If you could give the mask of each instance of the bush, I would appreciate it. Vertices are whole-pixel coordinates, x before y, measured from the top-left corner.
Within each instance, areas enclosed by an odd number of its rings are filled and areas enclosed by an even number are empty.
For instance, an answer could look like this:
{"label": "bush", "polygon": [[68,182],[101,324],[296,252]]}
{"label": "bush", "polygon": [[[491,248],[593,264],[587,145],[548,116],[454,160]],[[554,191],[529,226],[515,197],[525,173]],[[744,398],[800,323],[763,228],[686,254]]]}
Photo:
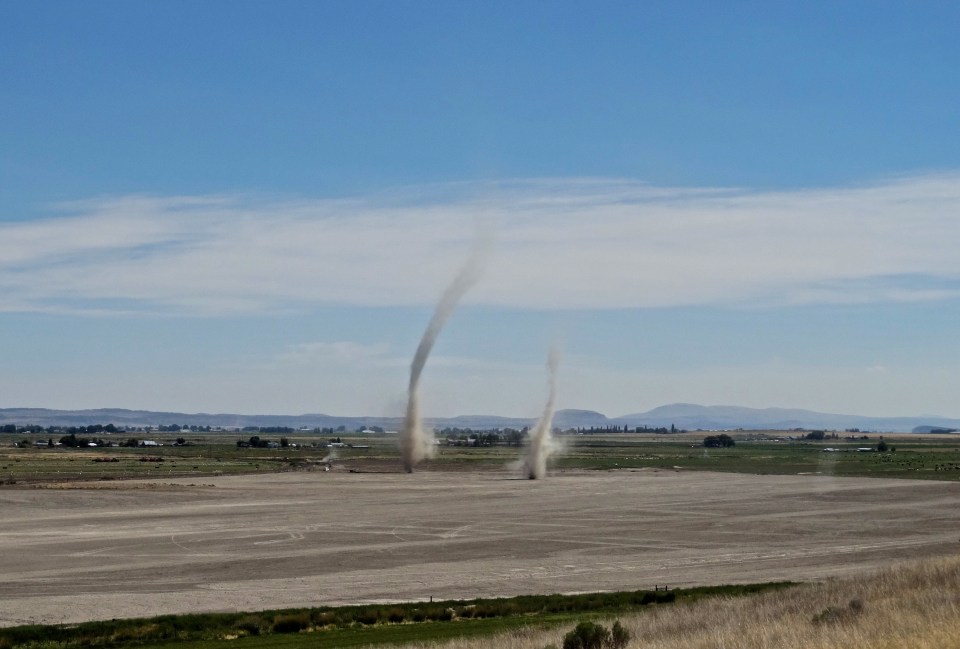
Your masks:
{"label": "bush", "polygon": [[519,614],[520,609],[515,603],[498,601],[486,602],[476,605],[473,610],[473,617],[480,618],[505,617]]}
{"label": "bush", "polygon": [[630,634],[617,619],[612,627],[612,631],[599,624],[588,622],[581,622],[571,631],[565,635],[563,642],[562,649],[625,649],[631,638]]}
{"label": "bush", "polygon": [[561,649],[606,649],[609,645],[611,636],[610,631],[601,625],[590,622],[581,622],[571,631],[565,635]]}
{"label": "bush", "polygon": [[439,611],[434,619],[441,621],[451,621],[454,617],[455,611],[451,608],[446,608]]}
{"label": "bush", "polygon": [[237,630],[244,632],[250,635],[259,635],[261,632],[263,624],[263,620],[258,616],[254,615],[247,615],[238,620],[234,625]]}
{"label": "bush", "polygon": [[309,615],[305,613],[298,614],[282,615],[274,619],[272,630],[276,633],[296,633],[309,627]]}
{"label": "bush", "polygon": [[374,609],[365,609],[357,613],[355,620],[363,625],[375,625],[379,620],[378,610]]}
{"label": "bush", "polygon": [[631,634],[621,624],[619,620],[616,620],[613,625],[611,632],[611,640],[610,645],[612,649],[625,649],[631,638]]}
{"label": "bush", "polygon": [[338,623],[338,621],[336,613],[332,611],[314,611],[311,616],[313,624],[317,626],[322,627]]}

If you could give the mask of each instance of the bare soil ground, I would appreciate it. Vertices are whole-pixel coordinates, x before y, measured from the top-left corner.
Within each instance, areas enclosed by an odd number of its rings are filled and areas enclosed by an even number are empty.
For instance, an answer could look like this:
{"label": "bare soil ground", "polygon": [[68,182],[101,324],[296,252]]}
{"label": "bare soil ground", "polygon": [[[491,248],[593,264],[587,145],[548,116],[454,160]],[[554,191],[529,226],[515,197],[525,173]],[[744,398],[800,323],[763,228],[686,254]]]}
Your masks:
{"label": "bare soil ground", "polygon": [[633,471],[556,473],[541,481],[518,480],[505,472],[291,473],[175,481],[90,483],[55,489],[0,488],[0,626],[34,623],[61,623],[184,612],[242,610],[354,603],[648,588],[782,580],[803,581],[856,572],[904,558],[957,554],[960,548],[960,484],[946,482],[638,470]]}

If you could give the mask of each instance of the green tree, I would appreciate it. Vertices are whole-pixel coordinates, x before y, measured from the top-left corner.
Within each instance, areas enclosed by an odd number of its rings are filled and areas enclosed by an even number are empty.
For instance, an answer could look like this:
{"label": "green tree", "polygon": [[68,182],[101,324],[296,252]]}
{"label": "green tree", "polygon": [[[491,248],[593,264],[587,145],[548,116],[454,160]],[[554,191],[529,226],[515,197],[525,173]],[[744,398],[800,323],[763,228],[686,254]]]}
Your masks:
{"label": "green tree", "polygon": [[736,444],[733,438],[725,434],[721,434],[717,436],[709,436],[703,439],[703,445],[708,448],[727,448],[732,447]]}

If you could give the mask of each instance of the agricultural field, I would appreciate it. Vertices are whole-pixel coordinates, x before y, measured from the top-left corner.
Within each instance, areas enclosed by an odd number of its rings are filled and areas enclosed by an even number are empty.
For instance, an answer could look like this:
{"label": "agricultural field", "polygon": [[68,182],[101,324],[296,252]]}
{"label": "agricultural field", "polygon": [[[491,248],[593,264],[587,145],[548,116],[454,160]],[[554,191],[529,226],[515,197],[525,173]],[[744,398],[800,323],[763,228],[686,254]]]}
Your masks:
{"label": "agricultural field", "polygon": [[[629,435],[611,436],[600,438],[576,438],[557,461],[557,466],[601,469],[624,468],[668,468],[762,474],[797,474],[947,480],[960,481],[960,435],[867,435],[856,435],[857,439],[830,439],[820,442],[787,439],[782,432],[732,434],[737,444],[729,448],[704,448],[701,441],[707,433],[688,433],[681,435],[631,440]],[[887,452],[875,451],[881,440],[887,445]]]}
{"label": "agricultural field", "polygon": [[[559,436],[562,450],[551,463],[556,469],[588,469],[601,470],[639,468],[767,474],[798,474],[925,479],[960,481],[960,435],[867,435],[867,439],[811,441],[789,440],[780,432],[733,432],[736,445],[729,448],[704,448],[702,442],[707,432],[666,435],[628,434]],[[329,436],[315,435],[290,436],[286,448],[266,449],[239,448],[235,443],[250,434],[193,434],[187,437],[188,446],[174,446],[177,434],[150,435],[163,446],[128,448],[113,447],[74,449],[36,447],[32,445],[40,436],[0,434],[0,484],[19,484],[140,478],[197,477],[285,471],[313,471],[327,468],[366,471],[395,471],[400,464],[396,435],[342,436],[343,447],[328,449]],[[441,439],[437,457],[423,466],[422,470],[502,470],[519,459],[522,449],[504,445],[488,446],[448,445]],[[882,438],[887,445],[887,452],[858,452],[862,448],[875,449]],[[24,439],[32,444],[27,448],[15,448]]]}

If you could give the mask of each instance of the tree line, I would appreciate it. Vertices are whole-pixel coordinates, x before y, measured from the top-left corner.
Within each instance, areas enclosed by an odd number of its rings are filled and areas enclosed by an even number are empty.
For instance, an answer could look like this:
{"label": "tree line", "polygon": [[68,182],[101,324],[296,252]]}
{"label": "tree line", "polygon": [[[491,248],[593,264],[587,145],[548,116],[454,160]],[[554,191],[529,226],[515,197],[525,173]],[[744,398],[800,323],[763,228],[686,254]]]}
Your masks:
{"label": "tree line", "polygon": [[0,433],[15,433],[36,434],[59,435],[63,434],[86,435],[123,432],[121,429],[111,423],[106,425],[100,424],[95,424],[87,426],[72,426],[68,427],[60,426],[53,426],[45,427],[37,425],[26,425],[22,426],[14,424],[7,424],[0,426]]}
{"label": "tree line", "polygon": [[673,423],[668,427],[659,427],[637,426],[632,428],[626,425],[622,426],[613,425],[603,426],[579,427],[565,431],[583,435],[598,434],[638,434],[642,433],[661,434],[669,434],[684,433],[688,431],[682,429],[678,429]]}

